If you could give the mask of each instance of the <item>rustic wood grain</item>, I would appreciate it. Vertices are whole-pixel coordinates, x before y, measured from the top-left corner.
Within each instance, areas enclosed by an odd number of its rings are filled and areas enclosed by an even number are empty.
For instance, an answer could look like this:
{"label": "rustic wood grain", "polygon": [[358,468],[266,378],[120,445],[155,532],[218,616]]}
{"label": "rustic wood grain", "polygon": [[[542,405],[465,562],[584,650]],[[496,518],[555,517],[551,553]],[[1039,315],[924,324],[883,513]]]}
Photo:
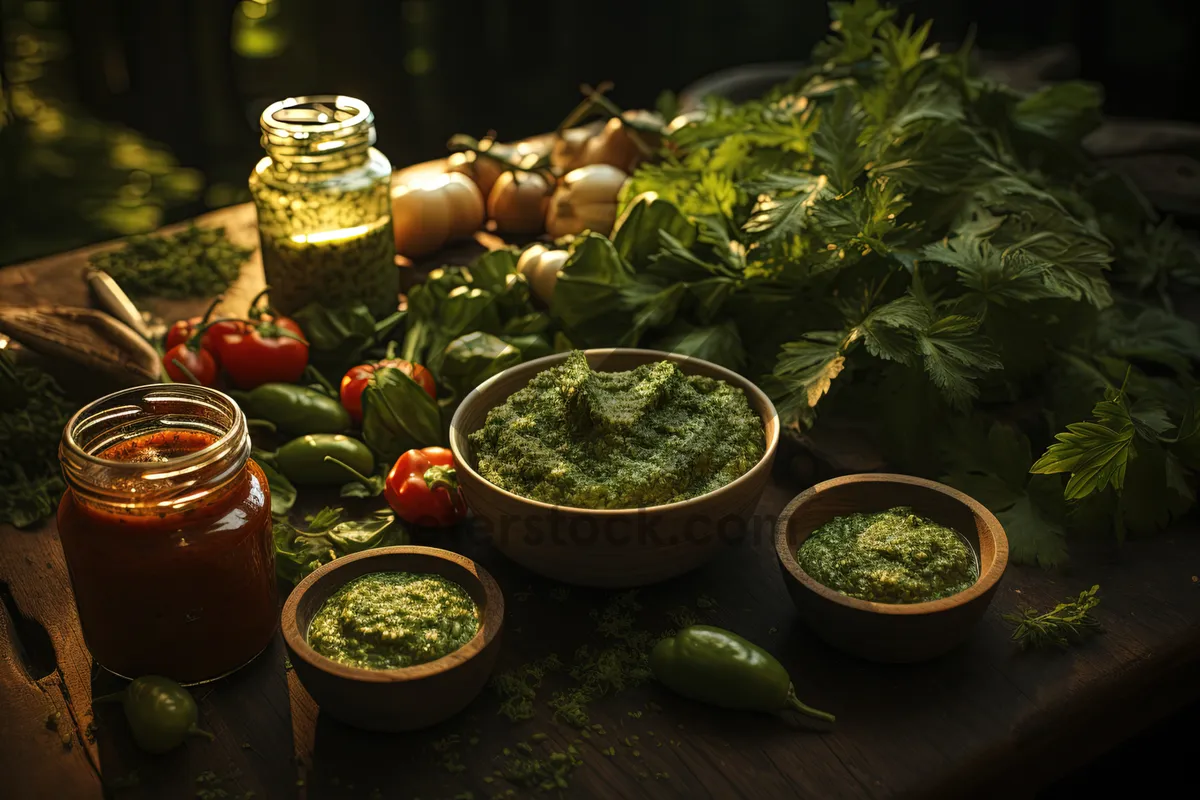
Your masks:
{"label": "rustic wood grain", "polygon": [[[645,684],[594,703],[591,718],[607,730],[584,739],[573,728],[552,721],[543,701],[570,682],[554,674],[540,690],[538,719],[514,725],[496,714],[496,698],[487,691],[461,715],[428,731],[380,735],[351,729],[321,714],[284,665],[284,650],[279,642],[248,668],[228,679],[196,689],[203,722],[218,735],[214,744],[197,740],[164,757],[138,754],[115,707],[99,707],[93,767],[81,744],[64,751],[57,733],[45,730],[46,700],[64,709],[59,682],[68,683],[78,743],[89,719],[90,663],[83,646],[53,525],[34,533],[0,530],[0,578],[10,587],[17,609],[50,631],[60,675],[34,682],[24,673],[6,622],[0,648],[0,706],[5,710],[0,763],[19,796],[100,796],[99,772],[110,785],[136,770],[141,784],[115,792],[116,797],[184,796],[206,769],[227,777],[225,788],[267,797],[286,795],[302,779],[307,797],[367,797],[377,787],[384,797],[450,796],[468,789],[484,798],[508,784],[483,782],[519,741],[538,731],[550,735],[535,750],[564,749],[577,739],[584,763],[571,778],[572,796],[806,797],[961,797],[998,784],[1022,795],[1200,695],[1200,588],[1192,578],[1200,563],[1200,536],[1189,530],[1129,543],[1118,553],[1084,550],[1069,576],[1012,567],[982,622],[961,648],[925,665],[877,665],[847,656],[823,644],[799,622],[778,572],[770,524],[796,489],[779,469],[759,508],[765,526],[708,566],[674,581],[640,590],[639,628],[666,630],[672,624],[667,612],[683,605],[705,620],[734,629],[777,653],[792,674],[802,699],[839,715],[837,729],[826,734],[770,717],[705,708]],[[473,529],[417,537],[419,543],[445,547],[477,560],[493,573],[509,597],[500,671],[555,652],[567,663],[578,645],[605,646],[588,613],[613,597],[606,591],[564,587],[533,575],[504,559]],[[1095,582],[1102,585],[1104,634],[1066,653],[1018,653],[999,615],[1023,603],[1047,605]],[[447,751],[459,754],[467,771],[452,775],[441,766]],[[440,753],[434,744],[452,735],[461,742]],[[116,688],[111,678],[99,676],[96,694]],[[712,597],[713,607],[696,607],[701,597]]]}

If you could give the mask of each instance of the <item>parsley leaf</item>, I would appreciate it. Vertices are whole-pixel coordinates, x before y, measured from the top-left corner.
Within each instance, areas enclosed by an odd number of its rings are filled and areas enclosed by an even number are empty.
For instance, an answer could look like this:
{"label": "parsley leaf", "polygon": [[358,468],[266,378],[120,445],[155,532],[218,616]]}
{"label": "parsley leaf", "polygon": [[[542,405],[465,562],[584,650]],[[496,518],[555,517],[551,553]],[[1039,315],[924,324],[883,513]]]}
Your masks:
{"label": "parsley leaf", "polygon": [[1109,487],[1119,489],[1123,486],[1128,462],[1137,454],[1134,443],[1135,427],[1122,391],[1109,390],[1093,410],[1094,420],[1069,424],[1066,431],[1055,436],[1057,440],[1031,468],[1031,472],[1040,474],[1071,473],[1064,495],[1068,500],[1077,500]]}

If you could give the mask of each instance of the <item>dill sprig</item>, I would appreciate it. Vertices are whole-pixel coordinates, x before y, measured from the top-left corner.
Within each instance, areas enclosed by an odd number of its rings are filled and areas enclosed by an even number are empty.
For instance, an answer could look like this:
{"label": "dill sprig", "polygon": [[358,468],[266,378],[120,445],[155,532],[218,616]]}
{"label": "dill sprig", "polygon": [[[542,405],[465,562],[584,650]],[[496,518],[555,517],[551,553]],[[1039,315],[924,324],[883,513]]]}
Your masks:
{"label": "dill sprig", "polygon": [[1101,603],[1097,595],[1099,585],[1093,585],[1090,589],[1082,591],[1076,599],[1069,598],[1058,604],[1049,612],[1041,613],[1035,609],[1027,607],[1017,612],[1003,615],[1003,619],[1014,627],[1011,638],[1025,648],[1039,648],[1051,645],[1063,648],[1081,641],[1090,634],[1100,630],[1100,624],[1090,613]]}

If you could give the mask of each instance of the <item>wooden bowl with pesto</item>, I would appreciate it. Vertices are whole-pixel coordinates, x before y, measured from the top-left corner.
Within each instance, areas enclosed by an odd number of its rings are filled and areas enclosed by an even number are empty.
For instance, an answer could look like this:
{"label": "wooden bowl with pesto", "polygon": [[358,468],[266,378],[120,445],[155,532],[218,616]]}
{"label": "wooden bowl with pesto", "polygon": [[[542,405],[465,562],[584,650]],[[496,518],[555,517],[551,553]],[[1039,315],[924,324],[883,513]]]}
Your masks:
{"label": "wooden bowl with pesto", "polygon": [[870,660],[885,662],[915,662],[939,656],[962,642],[983,615],[1008,564],[1008,542],[1001,523],[980,502],[946,485],[910,476],[890,474],[860,474],[836,478],[813,486],[789,502],[776,525],[777,554],[785,583],[801,617],[822,639],[839,649]]}
{"label": "wooden bowl with pesto", "polygon": [[281,628],[295,674],[324,713],[352,726],[375,731],[407,731],[435,725],[464,709],[485,687],[499,655],[505,603],[499,585],[483,567],[456,553],[431,547],[396,546],[344,556],[317,569],[297,585],[283,606]]}
{"label": "wooden bowl with pesto", "polygon": [[779,438],[779,423],[771,400],[747,379],[707,361],[660,351],[616,348],[557,354],[513,367],[483,383],[461,403],[451,423],[450,439],[464,496],[497,549],[532,571],[571,584],[611,588],[641,586],[668,579],[700,566],[746,532],[768,479]]}

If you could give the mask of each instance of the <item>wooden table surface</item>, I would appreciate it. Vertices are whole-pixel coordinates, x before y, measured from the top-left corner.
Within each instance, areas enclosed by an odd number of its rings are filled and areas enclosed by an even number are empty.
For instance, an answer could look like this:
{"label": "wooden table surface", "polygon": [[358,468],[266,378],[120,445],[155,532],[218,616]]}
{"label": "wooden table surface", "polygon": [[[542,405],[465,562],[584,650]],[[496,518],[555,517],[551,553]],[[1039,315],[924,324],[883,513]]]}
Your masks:
{"label": "wooden table surface", "polygon": [[[61,546],[53,522],[28,532],[0,526],[0,795],[17,798],[166,797],[487,797],[527,791],[493,775],[533,733],[547,734],[528,744],[541,756],[575,745],[582,763],[571,775],[567,796],[810,797],[1024,796],[1200,696],[1200,538],[1191,519],[1164,535],[1128,543],[1117,552],[1073,544],[1075,560],[1067,574],[1011,566],[982,624],[961,648],[931,663],[902,666],[875,665],[842,655],[819,642],[799,623],[778,571],[769,522],[803,486],[788,477],[783,458],[757,512],[765,524],[708,566],[679,579],[637,591],[639,629],[666,631],[682,606],[699,619],[736,630],[775,653],[790,671],[801,699],[838,714],[837,728],[825,732],[769,716],[719,711],[675,697],[652,684],[628,688],[592,703],[588,736],[552,718],[544,701],[573,682],[564,674],[550,674],[538,694],[536,718],[516,724],[497,714],[497,696],[487,690],[462,715],[432,730],[400,735],[367,734],[323,717],[287,665],[281,640],[236,675],[195,689],[203,724],[216,734],[215,742],[196,740],[162,757],[136,751],[118,707],[90,701],[120,685],[94,668],[81,635]],[[606,647],[591,614],[612,600],[612,593],[559,586],[509,563],[476,530],[419,536],[415,543],[443,546],[475,558],[492,571],[506,593],[508,616],[499,671],[555,653],[569,666],[579,646]],[[1000,615],[1026,603],[1044,607],[1099,582],[1104,633],[1068,652],[1022,653],[1013,645]],[[88,303],[81,273],[87,250],[0,270],[0,304]],[[254,245],[253,210],[241,206],[210,214],[201,223],[227,225],[232,239]],[[243,303],[262,283],[257,255],[229,295]],[[150,304],[168,319],[193,311],[203,303]]]}

